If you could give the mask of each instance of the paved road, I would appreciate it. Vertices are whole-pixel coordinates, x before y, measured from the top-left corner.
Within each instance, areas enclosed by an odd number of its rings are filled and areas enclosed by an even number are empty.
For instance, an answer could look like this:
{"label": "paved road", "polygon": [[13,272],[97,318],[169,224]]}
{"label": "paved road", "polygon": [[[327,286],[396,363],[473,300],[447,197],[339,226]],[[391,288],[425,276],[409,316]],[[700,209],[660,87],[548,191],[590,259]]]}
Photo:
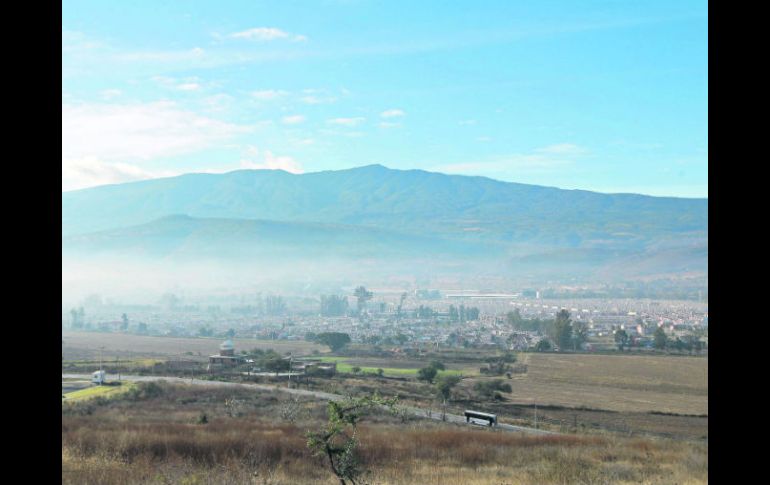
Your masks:
{"label": "paved road", "polygon": [[[121,380],[136,381],[157,381],[164,380],[168,382],[215,387],[238,387],[256,389],[271,392],[279,391],[295,395],[313,397],[326,400],[340,400],[346,398],[342,395],[316,391],[252,383],[243,383],[215,381],[165,376],[145,376],[121,375]],[[499,423],[496,428],[507,431],[542,435],[558,433],[532,428]],[[407,406],[405,407],[413,416],[429,419],[442,420],[440,412],[433,412],[429,414],[427,410],[420,408]],[[446,422],[466,424],[466,418],[460,415],[452,414],[446,414]],[[62,374],[62,379],[69,378],[83,378],[90,379],[90,374]],[[106,380],[117,380],[117,375],[107,375]],[[472,426],[480,426],[475,424],[468,424]]]}

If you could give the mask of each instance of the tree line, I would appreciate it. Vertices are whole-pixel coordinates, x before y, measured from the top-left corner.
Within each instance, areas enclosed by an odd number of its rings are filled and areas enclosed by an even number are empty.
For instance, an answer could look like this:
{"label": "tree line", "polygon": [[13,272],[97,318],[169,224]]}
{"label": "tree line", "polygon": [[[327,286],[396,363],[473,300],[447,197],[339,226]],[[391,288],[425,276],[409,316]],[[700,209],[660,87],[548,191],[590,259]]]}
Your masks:
{"label": "tree line", "polygon": [[[560,310],[554,319],[550,320],[542,320],[538,318],[530,319],[524,319],[520,314],[519,310],[517,309],[506,315],[507,322],[517,330],[528,331],[533,331],[545,335],[556,345],[563,350],[578,350],[588,340],[588,324],[584,321],[579,320],[575,321],[572,320],[569,312],[565,309]],[[543,347],[539,350],[548,350]],[[542,347],[548,344],[543,344]]]}

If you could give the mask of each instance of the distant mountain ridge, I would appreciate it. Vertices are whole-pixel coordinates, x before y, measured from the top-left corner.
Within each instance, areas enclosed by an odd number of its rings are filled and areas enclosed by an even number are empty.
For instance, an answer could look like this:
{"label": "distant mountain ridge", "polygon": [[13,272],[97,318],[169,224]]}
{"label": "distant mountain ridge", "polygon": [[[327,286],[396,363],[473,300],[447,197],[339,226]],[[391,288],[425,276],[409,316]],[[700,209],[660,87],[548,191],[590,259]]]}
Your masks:
{"label": "distant mountain ridge", "polygon": [[385,278],[389,273],[430,275],[434,268],[462,274],[526,274],[534,278],[592,278],[605,280],[655,274],[708,274],[708,200],[668,198],[628,194],[603,194],[503,182],[481,177],[450,175],[414,170],[394,170],[375,165],[353,169],[296,175],[277,170],[246,170],[220,174],[194,174],[86,189],[62,194],[62,254],[86,260],[93,257],[172,262],[221,261],[239,268],[250,266],[263,269],[275,264],[311,264],[341,260],[370,276],[376,271]]}
{"label": "distant mountain ridge", "polygon": [[497,181],[489,178],[442,174],[417,170],[392,170],[377,164],[353,169],[310,173],[297,175],[278,170],[243,170],[220,174],[193,174],[85,189],[62,194],[62,223],[64,236],[140,224],[174,214],[184,214],[192,217],[272,220],[347,224],[465,239],[489,239],[501,241],[577,246],[619,241],[624,245],[648,242],[655,238],[702,237],[707,236],[708,199],[684,199],[626,194],[602,194],[579,190],[569,190]]}

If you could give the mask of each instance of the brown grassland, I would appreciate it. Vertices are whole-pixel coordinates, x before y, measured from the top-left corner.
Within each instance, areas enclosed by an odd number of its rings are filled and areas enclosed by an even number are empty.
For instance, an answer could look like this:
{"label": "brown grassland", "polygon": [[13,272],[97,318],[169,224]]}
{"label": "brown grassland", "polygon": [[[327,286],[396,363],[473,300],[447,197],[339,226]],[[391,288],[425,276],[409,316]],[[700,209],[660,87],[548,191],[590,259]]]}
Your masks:
{"label": "brown grassland", "polygon": [[546,403],[635,412],[654,411],[685,414],[708,414],[708,358],[655,355],[601,355],[579,354],[548,354],[528,353],[519,355],[529,368],[517,388],[516,395],[525,401],[531,398]]}
{"label": "brown grassland", "polygon": [[[395,354],[391,358],[367,355],[363,346],[348,357],[341,357],[347,364],[365,367],[420,368],[433,359],[441,360],[450,369],[461,370],[466,378],[454,389],[450,412],[460,412],[467,407],[497,413],[502,422],[532,426],[536,415],[539,425],[554,430],[577,428],[582,432],[608,431],[689,439],[708,439],[708,358],[651,354],[607,354],[517,353],[517,370],[509,381],[505,376],[487,377],[480,375],[479,368],[494,351],[469,351],[453,349],[420,356]],[[91,363],[76,364],[69,360],[63,366],[63,372],[90,372],[98,367],[99,346],[104,346],[105,365],[110,369],[114,358],[127,355],[136,360],[130,366],[121,360],[124,373],[139,372],[137,365],[150,359],[166,359],[199,360],[205,366],[206,355],[218,351],[219,340],[213,339],[185,339],[88,332],[66,332],[64,336],[63,350],[67,359],[74,359],[76,355],[88,357]],[[431,386],[417,381],[414,375],[388,379],[346,374],[330,379],[310,380],[309,388],[333,393],[358,395],[376,390],[388,395],[399,395],[403,402],[423,407],[437,406]],[[289,351],[295,355],[310,354],[316,350],[328,355],[328,348],[305,342],[235,340],[236,349],[271,348],[283,353]],[[473,388],[478,381],[501,377],[512,386],[512,393],[504,393],[500,401],[480,401]],[[186,372],[157,366],[143,370],[157,374]],[[197,376],[205,371],[202,367],[193,373]],[[242,376],[229,376],[237,381]]]}
{"label": "brown grassland", "polygon": [[[622,412],[657,412],[696,415],[708,415],[708,357],[698,357],[655,355],[643,355],[532,353],[517,353],[519,367],[527,369],[521,373],[514,373],[511,381],[514,391],[510,398],[513,403],[522,404],[536,403],[569,407],[599,409]],[[345,359],[350,365],[377,367],[418,368],[427,364],[426,360],[354,358]],[[440,353],[432,355],[446,364],[447,368],[461,370],[468,379],[464,380],[461,390],[470,390],[475,382],[485,378],[478,375],[480,364],[464,362],[458,363],[443,359]]]}
{"label": "brown grassland", "polygon": [[[222,339],[201,338],[158,337],[129,334],[90,332],[75,332],[62,330],[62,350],[65,360],[99,359],[100,347],[104,347],[103,354],[106,360],[121,358],[167,358],[184,356],[190,359],[196,358],[206,360],[209,355],[218,353]],[[287,341],[244,339],[233,339],[236,350],[271,349],[282,354],[290,352],[296,355],[308,355],[317,350],[322,353],[328,352],[328,347],[304,341]]]}
{"label": "brown grassland", "polygon": [[[62,405],[62,484],[117,484],[160,483],[203,484],[336,484],[321,458],[313,457],[306,448],[305,431],[319,427],[324,420],[324,403],[306,399],[295,401],[280,392],[257,392],[245,389],[199,388],[161,384],[140,384],[137,390],[120,398]],[[630,438],[606,434],[534,437],[483,429],[374,414],[367,417],[359,430],[360,460],[370,472],[367,484],[532,484],[603,483],[692,484],[708,482],[707,443],[645,438]],[[205,425],[200,418],[203,413],[208,417]]]}

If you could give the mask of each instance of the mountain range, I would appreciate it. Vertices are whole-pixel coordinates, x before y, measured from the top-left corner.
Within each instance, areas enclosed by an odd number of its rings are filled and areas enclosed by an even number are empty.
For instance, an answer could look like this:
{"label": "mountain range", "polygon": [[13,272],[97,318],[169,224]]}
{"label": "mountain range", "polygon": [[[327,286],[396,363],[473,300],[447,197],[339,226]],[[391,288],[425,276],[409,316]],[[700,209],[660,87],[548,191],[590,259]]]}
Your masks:
{"label": "mountain range", "polygon": [[708,200],[623,194],[607,194],[504,182],[487,178],[445,174],[416,170],[393,170],[377,164],[346,170],[293,174],[278,170],[242,170],[221,174],[193,174],[97,187],[62,193],[62,243],[64,256],[111,255],[155,260],[193,260],[197,259],[288,261],[312,258],[364,259],[382,263],[415,261],[447,267],[466,267],[473,261],[503,272],[522,268],[556,277],[588,272],[629,278],[656,273],[707,273],[708,247]]}

